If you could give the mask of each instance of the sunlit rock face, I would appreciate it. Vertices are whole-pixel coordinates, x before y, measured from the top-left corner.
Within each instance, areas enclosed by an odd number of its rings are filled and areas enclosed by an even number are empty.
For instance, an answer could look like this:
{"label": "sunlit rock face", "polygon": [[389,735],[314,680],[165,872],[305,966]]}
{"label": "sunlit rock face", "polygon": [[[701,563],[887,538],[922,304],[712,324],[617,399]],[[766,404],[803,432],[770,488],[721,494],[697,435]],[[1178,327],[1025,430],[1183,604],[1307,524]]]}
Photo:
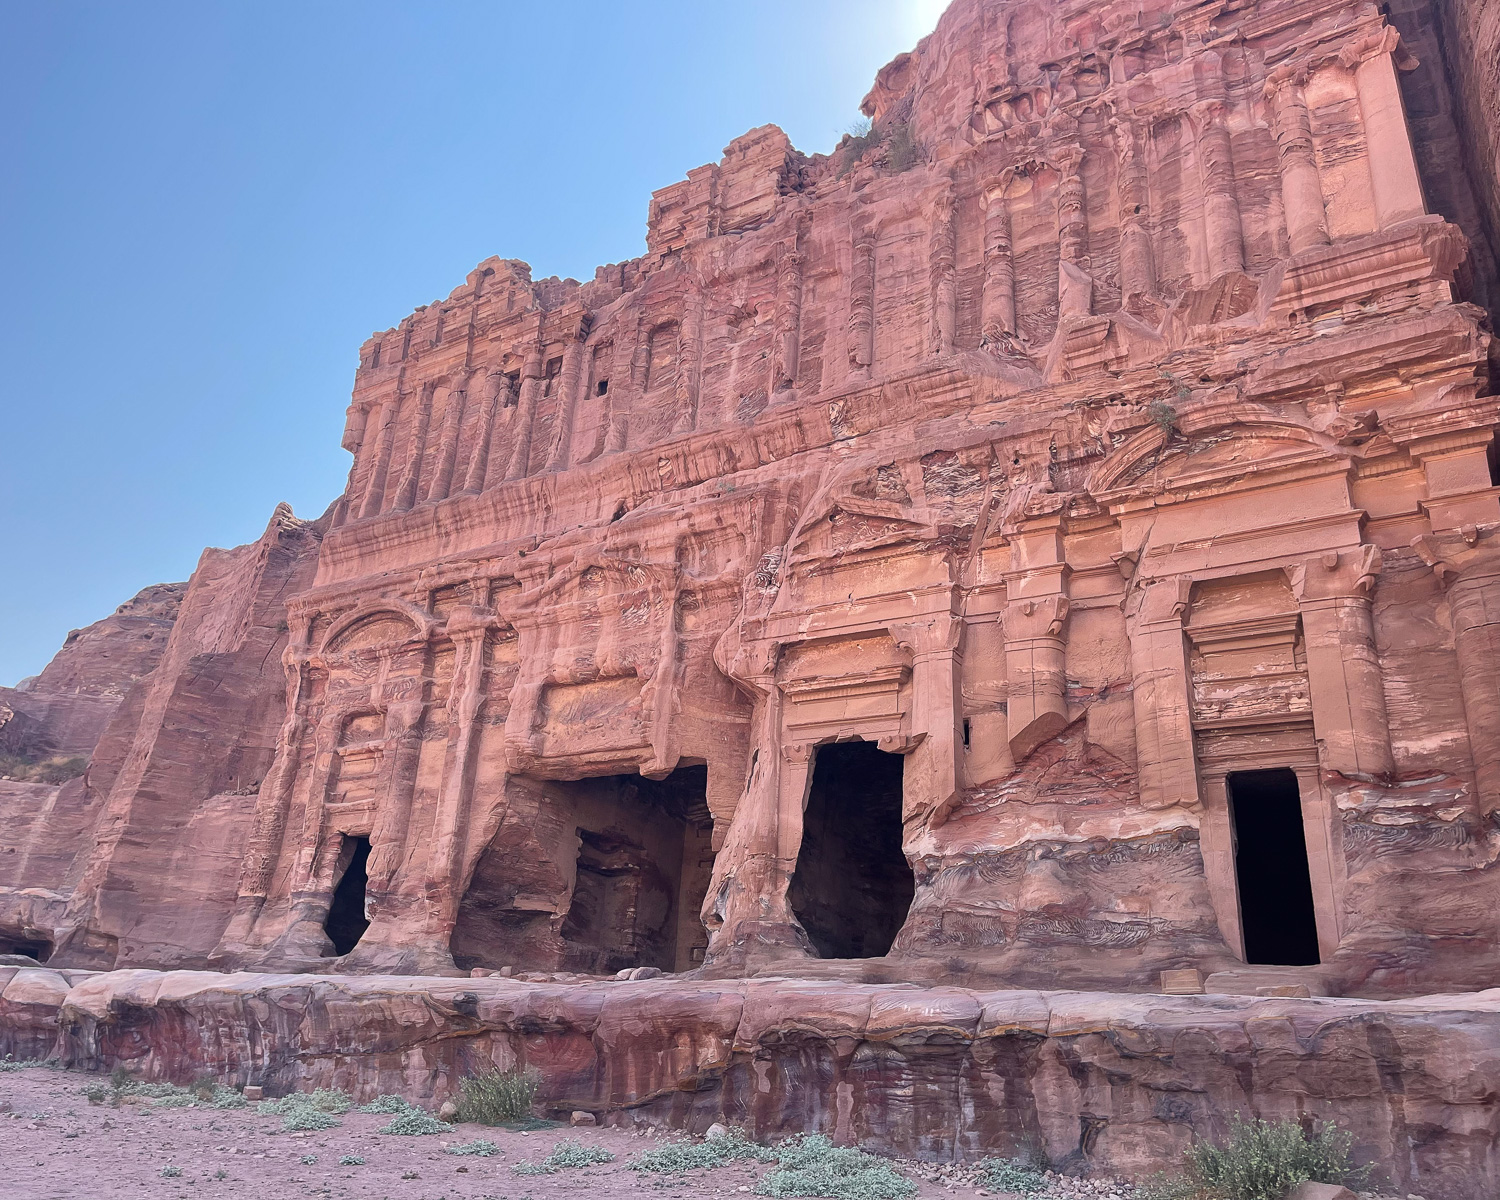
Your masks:
{"label": "sunlit rock face", "polygon": [[[1500,541],[1486,309],[1500,308],[1493,248],[1496,27],[1480,6],[1279,0],[957,1],[928,39],[884,68],[864,102],[871,133],[809,158],[765,125],[650,199],[646,254],[578,284],[499,258],[362,348],[343,444],[354,457],[346,493],[319,523],[280,514],[261,543],[206,560],[187,591],[165,656],[96,751],[91,795],[65,807],[76,839],[15,937],[45,937],[58,963],[367,972],[703,970],[963,984],[1158,989],[1161,971],[1191,969],[1234,991],[1272,984],[1375,997],[1499,983]],[[41,805],[15,837],[49,840]]]}

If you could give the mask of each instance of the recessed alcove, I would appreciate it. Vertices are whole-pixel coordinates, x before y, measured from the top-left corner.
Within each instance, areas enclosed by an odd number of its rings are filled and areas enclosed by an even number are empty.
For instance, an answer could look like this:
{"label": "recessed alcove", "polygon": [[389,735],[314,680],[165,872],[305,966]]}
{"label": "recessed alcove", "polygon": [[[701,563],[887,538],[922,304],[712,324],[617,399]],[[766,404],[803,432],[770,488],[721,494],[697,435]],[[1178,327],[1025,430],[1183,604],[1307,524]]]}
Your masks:
{"label": "recessed alcove", "polygon": [[626,968],[649,966],[672,972],[690,970],[702,962],[708,938],[699,915],[713,869],[712,820],[707,804],[707,767],[682,766],[660,781],[629,774],[537,784],[540,811],[530,841],[522,830],[503,830],[481,857],[459,909],[450,949],[459,968],[514,966],[610,974]]}
{"label": "recessed alcove", "polygon": [[787,893],[790,906],[820,957],[832,959],[878,957],[888,953],[908,913],[915,889],[913,873],[902,849],[902,791],[904,758],[880,750],[873,742],[855,741],[817,747],[796,869]]}

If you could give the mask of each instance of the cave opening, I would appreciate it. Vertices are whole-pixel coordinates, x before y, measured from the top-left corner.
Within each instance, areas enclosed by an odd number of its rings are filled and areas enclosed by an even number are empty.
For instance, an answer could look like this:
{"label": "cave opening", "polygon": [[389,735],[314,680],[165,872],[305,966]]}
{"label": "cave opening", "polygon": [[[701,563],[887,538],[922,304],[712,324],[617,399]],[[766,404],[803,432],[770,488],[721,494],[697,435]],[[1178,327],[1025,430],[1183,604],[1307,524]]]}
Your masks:
{"label": "cave opening", "polygon": [[370,925],[365,915],[367,881],[367,865],[371,847],[369,837],[344,835],[339,858],[346,863],[335,887],[324,929],[332,943],[337,956],[346,955],[354,949]]}
{"label": "cave opening", "polygon": [[655,967],[668,973],[689,970],[703,963],[709,936],[699,916],[713,868],[712,819],[707,803],[707,766],[681,766],[660,781],[629,774],[535,784],[539,815],[530,830],[502,829],[479,860],[459,910],[451,944],[455,964],[464,969],[504,967],[558,969],[604,975],[635,967]]}
{"label": "cave opening", "polygon": [[1246,963],[1260,965],[1300,966],[1320,963],[1315,912],[1298,782],[1294,770],[1284,768],[1230,773],[1226,782],[1234,836],[1236,873]]}
{"label": "cave opening", "polygon": [[809,796],[804,812],[802,841],[787,897],[794,913],[821,958],[866,958],[887,955],[905,919],[914,895],[914,875],[902,849],[903,757],[880,750],[874,743],[859,741],[820,746],[816,749]]}
{"label": "cave opening", "polygon": [[29,957],[40,963],[46,962],[52,953],[53,946],[50,940],[21,936],[11,936],[0,932],[0,955],[19,955]]}

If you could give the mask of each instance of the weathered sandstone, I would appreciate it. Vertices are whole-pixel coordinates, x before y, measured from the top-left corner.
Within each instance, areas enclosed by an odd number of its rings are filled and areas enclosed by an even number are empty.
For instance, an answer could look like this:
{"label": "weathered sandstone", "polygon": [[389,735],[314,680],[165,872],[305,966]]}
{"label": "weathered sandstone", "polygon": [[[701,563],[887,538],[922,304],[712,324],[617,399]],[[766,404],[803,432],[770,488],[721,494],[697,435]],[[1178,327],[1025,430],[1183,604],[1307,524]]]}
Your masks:
{"label": "weathered sandstone", "polygon": [[444,982],[403,977],[342,977],[128,971],[68,979],[35,969],[0,982],[0,1052],[34,1053],[53,1046],[67,1065],[101,1070],[122,1062],[140,1077],[188,1080],[205,1068],[273,1095],[318,1086],[340,1086],[363,1098],[397,1090],[437,1105],[454,1090],[460,1073],[482,1064],[535,1068],[543,1076],[542,1104],[555,1114],[590,1112],[605,1124],[666,1124],[702,1132],[715,1120],[746,1126],[763,1138],[816,1129],[867,1147],[937,1159],[970,1159],[993,1153],[1040,1153],[1059,1169],[1139,1175],[1169,1165],[1194,1135],[1219,1134],[1234,1113],[1336,1120],[1355,1134],[1357,1157],[1378,1163],[1397,1193],[1415,1192],[1435,1200],[1482,1200],[1500,1188],[1500,991],[1389,1002],[1121,995],[828,985],[795,980],[530,984],[494,978]]}

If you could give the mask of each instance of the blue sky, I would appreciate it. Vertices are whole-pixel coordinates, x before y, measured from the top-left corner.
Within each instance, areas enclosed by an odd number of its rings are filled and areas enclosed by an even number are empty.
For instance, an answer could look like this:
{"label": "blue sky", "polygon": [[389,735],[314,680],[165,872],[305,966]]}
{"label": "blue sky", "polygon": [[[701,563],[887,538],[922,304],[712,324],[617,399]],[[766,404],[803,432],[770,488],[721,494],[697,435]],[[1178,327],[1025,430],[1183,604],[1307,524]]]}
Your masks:
{"label": "blue sky", "polygon": [[933,28],[941,0],[758,0],[753,4],[682,2],[475,3],[458,0],[212,0],[187,3],[0,0],[0,348],[0,512],[8,552],[0,583],[0,685],[37,672],[71,630],[104,616],[146,584],[188,578],[204,545],[237,545],[259,536],[278,500],[314,517],[341,491],[350,461],[338,442],[359,344],[449,290],[488,254],[527,259],[537,274],[589,278],[595,266],[642,253],[648,194],[712,160],[743,130],[774,121],[806,152],[827,151],[852,121],[877,69]]}

